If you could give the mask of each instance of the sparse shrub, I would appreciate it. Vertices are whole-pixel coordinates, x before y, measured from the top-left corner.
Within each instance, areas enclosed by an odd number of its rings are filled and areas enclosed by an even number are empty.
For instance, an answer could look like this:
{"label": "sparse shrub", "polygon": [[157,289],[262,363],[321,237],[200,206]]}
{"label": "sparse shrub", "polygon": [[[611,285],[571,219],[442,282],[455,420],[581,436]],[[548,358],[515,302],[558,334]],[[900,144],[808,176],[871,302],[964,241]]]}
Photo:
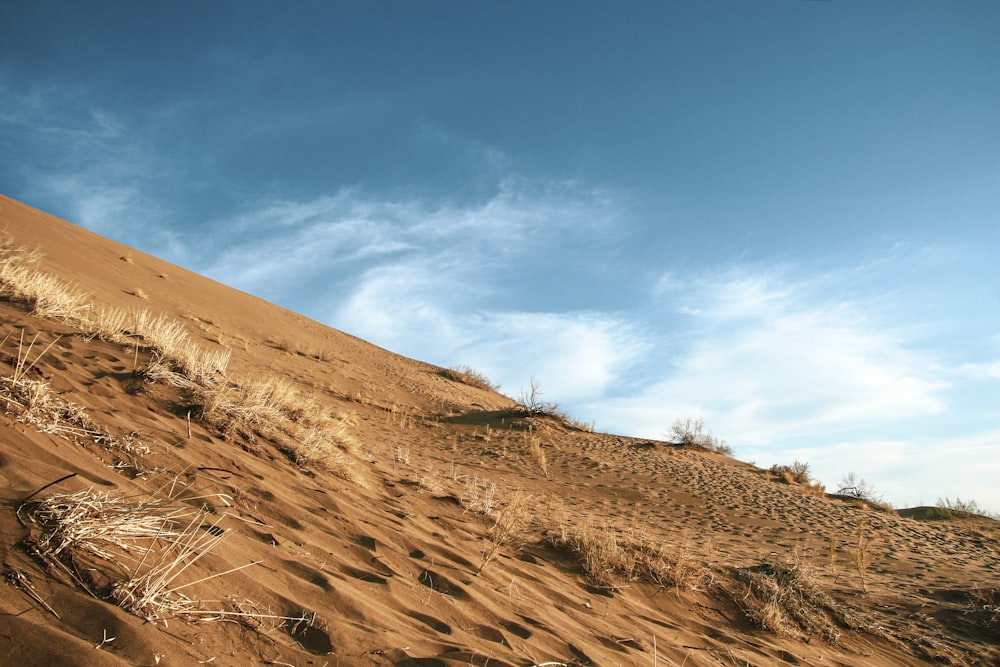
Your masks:
{"label": "sparse shrub", "polygon": [[481,389],[491,391],[496,391],[500,386],[492,383],[486,375],[466,365],[454,365],[439,372],[442,376],[454,381],[460,382]]}
{"label": "sparse shrub", "polygon": [[850,552],[851,562],[861,581],[863,592],[868,593],[868,570],[878,555],[874,549],[880,542],[880,537],[867,529],[864,514],[859,514],[855,531],[855,538]]}
{"label": "sparse shrub", "polygon": [[837,495],[856,500],[883,510],[890,509],[889,505],[882,500],[882,495],[871,485],[864,478],[858,478],[852,471],[844,476],[838,487]]}
{"label": "sparse shrub", "polygon": [[531,377],[529,387],[527,390],[522,389],[520,396],[516,401],[521,411],[524,416],[540,416],[545,415],[554,416],[562,418],[563,416],[556,403],[546,401],[542,399],[543,393],[536,379]]}
{"label": "sparse shrub", "polygon": [[821,495],[825,494],[825,486],[811,477],[808,463],[802,462],[796,460],[790,465],[774,464],[768,471],[787,484],[800,486],[803,490],[817,495]]}
{"label": "sparse shrub", "polygon": [[487,535],[488,542],[481,563],[473,575],[478,576],[485,567],[494,559],[500,548],[517,538],[531,521],[530,505],[531,497],[521,489],[517,489],[497,513]]}
{"label": "sparse shrub", "polygon": [[702,419],[685,418],[684,420],[677,419],[672,426],[670,435],[672,443],[679,446],[692,447],[721,454],[725,456],[733,456],[733,450],[725,441],[715,437],[710,430],[706,429]]}
{"label": "sparse shrub", "polygon": [[936,507],[944,510],[1000,520],[1000,513],[992,511],[979,505],[975,500],[971,500],[965,501],[957,497],[953,500],[947,497],[937,499]]}

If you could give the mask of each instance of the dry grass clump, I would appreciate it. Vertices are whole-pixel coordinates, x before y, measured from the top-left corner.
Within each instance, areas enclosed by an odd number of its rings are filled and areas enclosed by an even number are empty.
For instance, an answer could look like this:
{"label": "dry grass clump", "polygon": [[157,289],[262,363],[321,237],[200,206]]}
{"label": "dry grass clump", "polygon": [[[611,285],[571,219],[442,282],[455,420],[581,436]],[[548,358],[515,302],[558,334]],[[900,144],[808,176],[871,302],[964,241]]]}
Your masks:
{"label": "dry grass clump", "polygon": [[209,351],[191,341],[185,327],[178,321],[161,314],[155,316],[147,310],[137,310],[132,313],[133,320],[129,329],[133,335],[141,337],[145,346],[157,352],[156,359],[151,364],[150,372],[155,372],[152,367],[159,366],[161,373],[169,371],[164,366],[201,386],[206,387],[216,384],[225,377],[231,354],[231,350]]}
{"label": "dry grass clump", "polygon": [[213,579],[256,565],[258,561],[199,577],[194,574],[194,566],[227,537],[228,532],[219,526],[226,514],[209,523],[207,512],[151,495],[129,497],[106,492],[95,492],[92,488],[74,493],[58,494],[21,506],[18,515],[33,534],[27,541],[30,551],[53,571],[63,573],[93,596],[108,599],[127,611],[154,623],[176,618],[193,621],[239,620],[249,627],[260,627],[263,620],[301,622],[305,619],[262,614],[253,602],[229,597],[221,601],[203,600],[190,594],[193,588]]}
{"label": "dry grass clump", "polygon": [[500,386],[495,384],[484,374],[466,365],[455,365],[445,369],[441,370],[440,373],[443,377],[481,389],[491,391],[496,391]]}
{"label": "dry grass clump", "polygon": [[107,492],[95,492],[92,488],[74,493],[53,495],[40,501],[26,504],[20,511],[41,529],[41,534],[30,543],[34,553],[48,563],[68,573],[74,581],[86,587],[84,580],[94,577],[81,575],[81,557],[86,562],[82,567],[89,567],[88,555],[106,561],[108,567],[141,560],[155,539],[170,540],[179,537],[174,524],[191,512],[190,508],[179,508],[163,501],[151,498],[130,499]]}
{"label": "dry grass clump", "polygon": [[836,602],[823,592],[811,573],[797,560],[775,558],[753,567],[736,570],[736,580],[745,585],[745,592],[736,591],[733,595],[735,601],[751,621],[760,627],[776,634],[806,639],[818,634],[827,642],[836,642],[840,635],[839,627],[857,629],[857,625]]}
{"label": "dry grass clump", "polygon": [[521,535],[533,518],[530,510],[531,496],[518,488],[502,505],[493,518],[493,522],[487,534],[487,545],[484,551],[481,563],[474,573],[477,577],[487,565],[494,559],[501,548]]}
{"label": "dry grass clump", "polygon": [[132,345],[149,350],[154,354],[143,373],[151,381],[159,381],[186,388],[211,387],[220,383],[226,376],[231,354],[230,349],[214,350],[205,349],[191,340],[187,330],[181,322],[161,314],[156,315],[145,309],[122,309],[105,306],[96,306],[82,324],[83,331],[91,336],[122,345]]}
{"label": "dry grass clump", "polygon": [[548,461],[547,456],[539,438],[533,435],[530,431],[525,433],[525,439],[527,443],[531,457],[536,463],[543,474],[547,479],[549,478]]}
{"label": "dry grass clump", "polygon": [[240,383],[228,383],[215,389],[201,392],[199,396],[203,419],[227,435],[237,434],[252,438],[256,435],[268,436],[279,425],[287,419],[285,411],[289,405],[294,407],[296,392],[290,383],[272,376],[262,376],[255,378],[249,378]]}
{"label": "dry grass clump", "polygon": [[39,267],[42,255],[40,251],[17,245],[8,237],[2,237],[0,241],[0,295],[26,303],[32,312],[38,315],[71,322],[79,322],[85,319],[91,305],[89,295],[75,288],[71,283],[59,279],[42,271]]}
{"label": "dry grass clump", "polygon": [[981,588],[977,587],[972,590],[969,595],[969,601],[971,605],[971,611],[985,626],[1000,630],[1000,588],[992,587]]}
{"label": "dry grass clump", "polygon": [[600,527],[589,526],[576,529],[565,527],[553,540],[553,546],[571,551],[577,558],[587,579],[594,585],[609,588],[620,588],[630,581],[643,581],[664,587],[689,590],[697,590],[710,586],[713,580],[711,568],[689,548],[685,540],[673,545],[660,541],[654,541],[641,534],[637,536],[608,526]]}
{"label": "dry grass clump", "polygon": [[500,505],[498,494],[498,487],[496,482],[479,477],[475,472],[471,477],[467,478],[463,492],[459,502],[466,510],[488,516],[492,516],[494,512]]}
{"label": "dry grass clump", "polygon": [[348,453],[354,450],[357,443],[351,434],[354,418],[348,415],[333,413],[312,398],[299,392],[291,383],[273,376],[260,376],[237,383],[231,382],[213,389],[202,389],[194,392],[194,398],[200,406],[202,419],[226,437],[239,436],[253,443],[257,437],[275,440],[296,464],[302,467],[315,467],[332,473],[349,481],[360,483],[361,479],[353,467]]}
{"label": "dry grass clump", "polygon": [[810,473],[809,464],[805,462],[796,461],[789,465],[774,464],[769,470],[769,472],[785,483],[794,486],[799,486],[805,492],[816,495],[824,495],[826,490],[824,485],[812,478]]}
{"label": "dry grass clump", "polygon": [[329,472],[348,481],[358,484],[362,484],[362,479],[354,468],[348,453],[356,447],[356,441],[351,431],[355,423],[353,415],[325,415],[320,419],[313,418],[305,425],[299,427],[297,434],[292,434],[295,445],[294,455],[296,464],[302,467],[315,467]]}
{"label": "dry grass clump", "polygon": [[[196,562],[209,553],[228,533],[217,526],[222,517],[211,524],[206,523],[207,512],[149,496],[131,498],[88,489],[74,493],[53,495],[19,510],[41,531],[30,542],[31,551],[45,563],[62,572],[93,595],[107,597],[126,610],[152,622],[174,617],[202,618],[206,615],[202,602],[181,592],[195,585],[253,564],[182,583],[182,577]],[[99,591],[91,590],[95,581],[111,582]],[[226,615],[226,610],[212,610],[211,615]]]}
{"label": "dry grass clump", "polygon": [[[0,376],[0,398],[4,412],[13,416],[21,423],[30,424],[42,432],[53,434],[79,443],[89,441],[109,450],[114,450],[132,457],[149,454],[149,448],[137,440],[134,434],[116,436],[91,419],[84,408],[64,399],[45,381],[36,377],[36,365],[58,339],[56,338],[31,361],[30,358],[39,334],[25,344],[23,330],[19,339],[17,356],[12,361],[12,373]],[[9,332],[0,345],[10,337]]]}
{"label": "dry grass clump", "polygon": [[936,507],[948,515],[955,514],[959,516],[975,516],[989,518],[996,520],[1000,520],[1000,512],[995,512],[987,508],[982,506],[976,500],[962,500],[959,496],[954,499],[946,497],[937,499]]}
{"label": "dry grass clump", "polygon": [[702,419],[685,418],[684,420],[677,419],[672,426],[670,435],[672,443],[679,446],[691,447],[721,454],[725,456],[733,456],[733,450],[725,441],[714,436],[711,431],[706,428]]}

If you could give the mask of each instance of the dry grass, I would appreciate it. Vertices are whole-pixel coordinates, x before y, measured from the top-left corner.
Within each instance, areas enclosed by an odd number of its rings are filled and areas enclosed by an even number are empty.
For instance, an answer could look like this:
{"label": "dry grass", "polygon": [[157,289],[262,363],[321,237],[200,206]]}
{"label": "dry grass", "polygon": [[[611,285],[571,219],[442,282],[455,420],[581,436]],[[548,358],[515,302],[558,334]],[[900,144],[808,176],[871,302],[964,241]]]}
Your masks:
{"label": "dry grass", "polygon": [[579,528],[565,525],[553,542],[554,546],[568,550],[576,556],[588,581],[597,586],[609,588],[621,588],[631,581],[643,581],[664,587],[671,587],[681,590],[699,590],[709,587],[714,579],[711,569],[705,562],[705,554],[697,555],[684,538],[673,544],[649,539],[643,534],[636,535],[629,531],[621,531],[609,526],[600,527],[588,526]]}
{"label": "dry grass", "polygon": [[544,475],[547,479],[549,478],[548,461],[545,451],[538,437],[533,435],[529,432],[525,432],[525,439],[528,445],[530,455]]}
{"label": "dry grass", "polygon": [[294,406],[296,393],[291,385],[285,381],[274,377],[263,376],[247,379],[240,383],[228,383],[215,389],[199,392],[202,418],[227,436],[237,434],[250,438],[257,435],[268,436],[287,419],[285,412],[288,406]]}
{"label": "dry grass", "polygon": [[0,239],[0,294],[16,301],[25,302],[33,314],[74,323],[83,322],[92,306],[89,295],[81,291],[68,282],[41,271],[40,266],[42,255],[40,251],[17,245],[8,237]]}
{"label": "dry grass", "polygon": [[239,383],[228,383],[213,389],[201,389],[194,392],[195,399],[200,405],[202,419],[226,437],[240,436],[252,443],[259,437],[275,441],[297,466],[320,468],[348,481],[360,484],[363,480],[354,468],[349,453],[356,449],[357,443],[350,431],[355,424],[355,416],[333,413],[310,396],[302,394],[290,383],[274,376],[258,376]]}
{"label": "dry grass", "polygon": [[443,377],[478,388],[489,391],[496,391],[500,386],[495,384],[483,373],[465,365],[455,365],[441,371],[440,373]]}
{"label": "dry grass", "polygon": [[296,464],[302,467],[314,467],[330,472],[338,477],[357,484],[363,484],[363,480],[355,469],[348,453],[355,449],[357,443],[351,432],[355,422],[354,415],[332,415],[309,423],[299,429],[298,434],[294,437],[295,449],[294,453]]}
{"label": "dry grass", "polygon": [[864,514],[858,514],[853,543],[850,552],[850,560],[861,581],[863,592],[867,593],[869,589],[868,584],[868,574],[870,566],[880,557],[879,548],[883,545],[881,536],[868,530]]}
{"label": "dry grass", "polygon": [[28,505],[25,513],[42,531],[40,536],[33,541],[34,552],[44,560],[65,570],[76,581],[82,584],[84,579],[78,570],[77,564],[81,556],[94,556],[110,564],[137,563],[151,546],[151,541],[158,539],[169,540],[179,536],[173,527],[179,519],[191,512],[190,508],[182,509],[160,500],[145,498],[132,500],[106,492],[94,492],[92,488],[74,493],[58,494]]}
{"label": "dry grass", "polygon": [[840,627],[857,629],[857,625],[838,604],[823,592],[812,573],[798,559],[779,559],[775,558],[755,567],[736,570],[737,581],[745,585],[745,591],[734,594],[734,599],[750,620],[760,627],[776,634],[806,639],[818,634],[826,641],[833,643],[840,637]]}
{"label": "dry grass", "polygon": [[792,486],[798,486],[805,492],[814,495],[822,496],[825,495],[826,489],[824,485],[811,477],[809,464],[795,460],[791,465],[785,465],[775,464],[769,470],[769,472],[783,482]]}
{"label": "dry grass", "polygon": [[[64,399],[45,381],[36,377],[35,370],[40,359],[48,352],[58,339],[54,339],[31,360],[31,356],[38,340],[38,334],[26,343],[23,330],[19,336],[17,357],[12,362],[12,373],[0,377],[0,401],[3,405],[4,412],[13,416],[20,422],[32,425],[40,431],[78,442],[92,442],[106,449],[116,451],[126,455],[134,462],[134,458],[149,453],[149,449],[132,434],[116,436],[91,419],[84,408]],[[0,344],[6,343],[9,333]]]}
{"label": "dry grass", "polygon": [[992,587],[976,587],[969,593],[969,600],[971,608],[969,613],[980,619],[983,625],[996,629],[1000,629],[1000,588]]}
{"label": "dry grass", "polygon": [[[256,564],[252,563],[198,578],[192,576],[192,567],[215,548],[229,533],[218,526],[226,514],[209,523],[207,512],[150,495],[129,497],[87,489],[75,493],[59,494],[22,506],[17,513],[37,534],[30,541],[30,551],[52,569],[66,574],[77,584],[96,597],[106,597],[128,611],[152,622],[178,617],[194,620],[214,620],[245,615],[241,609],[205,609],[206,602],[190,595],[188,591],[199,584]],[[107,583],[102,590],[92,587],[95,580]]]}
{"label": "dry grass", "polygon": [[476,473],[467,479],[463,493],[460,499],[460,503],[466,510],[491,517],[499,505],[498,488],[496,482],[481,478]]}
{"label": "dry grass", "polygon": [[517,489],[495,514],[493,522],[487,534],[487,545],[484,550],[482,560],[474,575],[478,576],[482,571],[496,556],[501,548],[521,535],[533,518],[530,512],[531,496],[521,489]]}

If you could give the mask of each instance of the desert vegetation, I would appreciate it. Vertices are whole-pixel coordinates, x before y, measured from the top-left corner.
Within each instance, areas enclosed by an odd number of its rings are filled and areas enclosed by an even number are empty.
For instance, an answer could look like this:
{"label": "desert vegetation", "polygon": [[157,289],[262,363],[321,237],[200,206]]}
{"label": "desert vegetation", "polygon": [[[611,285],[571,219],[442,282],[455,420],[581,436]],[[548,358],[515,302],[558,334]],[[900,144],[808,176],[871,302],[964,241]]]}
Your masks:
{"label": "desert vegetation", "polygon": [[745,589],[734,591],[734,598],[748,618],[760,627],[776,634],[806,639],[817,636],[830,643],[836,643],[844,629],[857,629],[858,623],[824,591],[818,582],[817,575],[805,564],[795,557],[772,557],[759,565],[737,570],[737,581],[742,583]]}
{"label": "desert vegetation", "polygon": [[683,536],[673,543],[654,539],[642,532],[622,531],[612,526],[564,525],[554,535],[551,541],[556,548],[567,550],[576,557],[585,576],[594,585],[611,589],[626,588],[629,582],[640,581],[679,590],[696,590],[710,586],[714,580],[713,570],[706,562],[706,554],[696,552]]}
{"label": "desert vegetation", "polygon": [[796,460],[791,465],[775,464],[769,469],[770,473],[783,482],[787,484],[799,487],[808,493],[821,496],[825,494],[825,486],[812,477],[809,464]]}
{"label": "desert vegetation", "polygon": [[[277,377],[265,376],[236,381],[227,374],[231,353],[229,349],[209,350],[193,341],[181,321],[143,309],[122,309],[93,303],[85,293],[41,270],[42,252],[18,245],[7,236],[0,241],[0,295],[27,304],[32,313],[74,325],[88,336],[134,348],[137,363],[139,350],[145,350],[150,359],[139,372],[150,382],[161,382],[185,390],[190,404],[205,422],[226,436],[237,434],[251,441],[258,437],[286,436],[281,446],[298,466],[318,466],[350,481],[360,482],[347,454],[355,444],[350,432],[351,418],[331,412]],[[28,361],[36,340],[21,341],[13,374],[5,380],[4,402],[8,411],[46,431],[77,438],[86,437],[102,445],[132,454],[145,451],[134,435],[115,437],[88,418],[84,409],[55,396],[46,383],[28,377],[38,360]]]}
{"label": "desert vegetation", "polygon": [[442,376],[454,381],[459,382],[481,389],[489,391],[496,391],[499,387],[495,384],[483,373],[473,368],[466,365],[454,365],[441,371]]}
{"label": "desert vegetation", "polygon": [[671,443],[678,446],[691,447],[713,452],[727,456],[733,456],[733,451],[726,441],[715,437],[710,430],[706,428],[703,419],[684,418],[686,419],[677,419],[673,424],[669,435]]}
{"label": "desert vegetation", "polygon": [[[39,373],[38,362],[56,342],[58,337],[41,349],[37,349],[38,333],[29,340],[25,340],[25,331],[17,332],[17,348],[11,362],[12,368],[10,373],[0,375],[0,399],[5,413],[14,416],[19,422],[32,425],[41,432],[52,434],[79,443],[92,443],[123,456],[129,464],[135,465],[138,458],[150,452],[148,447],[141,442],[137,434],[133,432],[116,435],[93,420],[86,409],[62,398]],[[8,332],[0,344],[0,349],[10,340],[13,332]]]}
{"label": "desert vegetation", "polygon": [[1000,512],[996,512],[982,506],[976,500],[964,500],[958,497],[953,499],[946,497],[937,499],[936,508],[941,509],[944,516],[941,518],[950,518],[955,515],[970,515],[1000,520]]}

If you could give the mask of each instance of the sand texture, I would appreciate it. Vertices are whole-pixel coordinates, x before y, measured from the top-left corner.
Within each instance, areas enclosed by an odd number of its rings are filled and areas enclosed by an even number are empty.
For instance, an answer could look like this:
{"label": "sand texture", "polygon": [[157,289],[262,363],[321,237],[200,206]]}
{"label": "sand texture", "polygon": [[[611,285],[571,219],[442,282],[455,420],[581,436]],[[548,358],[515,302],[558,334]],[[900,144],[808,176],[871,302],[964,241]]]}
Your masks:
{"label": "sand texture", "polygon": [[[592,432],[557,415],[527,412],[513,400],[124,246],[1,196],[0,227],[10,246],[41,250],[33,270],[86,295],[73,313],[54,313],[5,285],[0,300],[0,413],[0,552],[5,576],[0,602],[0,663],[14,665],[393,665],[432,666],[625,665],[1000,665],[1000,534],[994,520],[969,516],[924,521],[931,512],[893,512],[807,490],[754,466],[702,449]],[[181,327],[193,349],[212,361],[204,371],[180,365],[136,323],[140,311]],[[94,321],[114,311],[125,318],[98,333]],[[665,434],[676,415],[664,415]]]}

